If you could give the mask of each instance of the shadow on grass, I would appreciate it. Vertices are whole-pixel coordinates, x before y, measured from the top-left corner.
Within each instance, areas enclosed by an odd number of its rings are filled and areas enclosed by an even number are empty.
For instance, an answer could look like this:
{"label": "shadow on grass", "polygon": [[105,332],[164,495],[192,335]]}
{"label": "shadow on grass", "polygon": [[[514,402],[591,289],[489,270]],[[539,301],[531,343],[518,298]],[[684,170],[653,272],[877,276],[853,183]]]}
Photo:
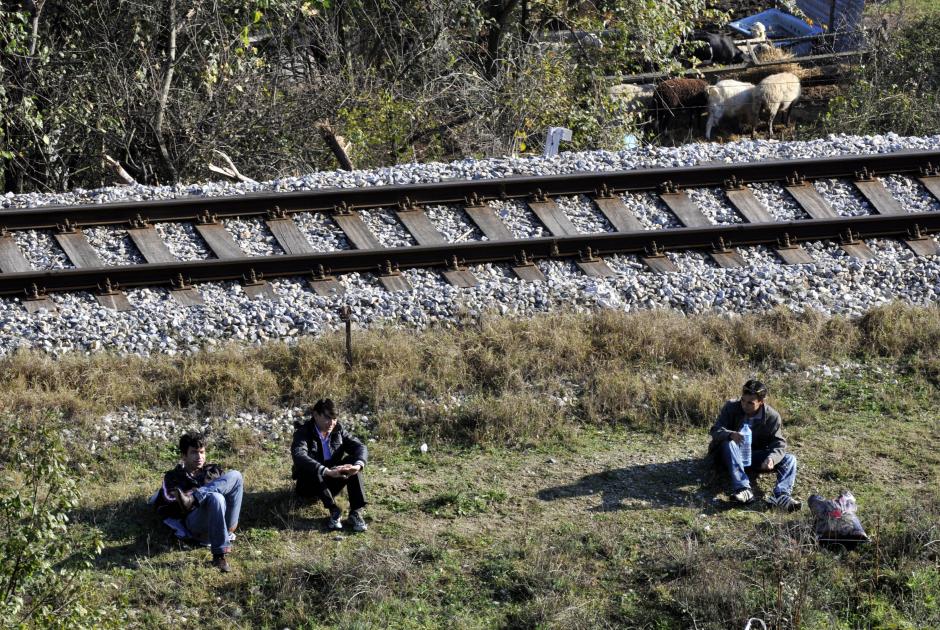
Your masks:
{"label": "shadow on grass", "polygon": [[549,501],[598,494],[601,498],[601,505],[587,509],[594,512],[696,506],[707,511],[721,509],[723,504],[716,504],[709,499],[719,487],[720,482],[711,465],[704,460],[688,458],[669,462],[638,465],[620,469],[613,469],[585,476],[573,484],[543,489],[536,494],[540,500]]}
{"label": "shadow on grass", "polygon": [[[198,549],[200,545],[191,545],[178,539],[172,531],[146,502],[147,497],[136,497],[93,508],[82,508],[73,514],[74,522],[100,530],[104,544],[103,552],[94,558],[93,563],[96,568],[138,568],[141,559],[183,549]],[[326,526],[327,512],[318,506],[312,508],[312,501],[296,497],[291,486],[285,485],[282,489],[248,492],[243,497],[242,509],[237,535],[250,539],[254,531],[271,529],[295,531],[329,531]]]}

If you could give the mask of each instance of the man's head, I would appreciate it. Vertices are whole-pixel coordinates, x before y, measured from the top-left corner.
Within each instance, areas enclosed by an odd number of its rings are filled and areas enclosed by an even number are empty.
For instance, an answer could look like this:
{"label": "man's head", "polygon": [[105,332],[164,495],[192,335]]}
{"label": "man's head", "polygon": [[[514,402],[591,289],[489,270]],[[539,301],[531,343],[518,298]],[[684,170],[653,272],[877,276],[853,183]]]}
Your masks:
{"label": "man's head", "polygon": [[332,431],[335,426],[338,415],[334,402],[328,398],[318,400],[316,404],[310,409],[310,413],[316,423],[318,430],[322,433],[328,433]]}
{"label": "man's head", "polygon": [[743,385],[740,402],[743,412],[750,416],[756,414],[762,407],[767,394],[767,388],[762,382],[755,379],[750,379]]}
{"label": "man's head", "polygon": [[179,446],[180,454],[181,454],[184,468],[189,471],[197,470],[205,464],[206,456],[206,439],[204,435],[199,433],[187,433],[180,437]]}

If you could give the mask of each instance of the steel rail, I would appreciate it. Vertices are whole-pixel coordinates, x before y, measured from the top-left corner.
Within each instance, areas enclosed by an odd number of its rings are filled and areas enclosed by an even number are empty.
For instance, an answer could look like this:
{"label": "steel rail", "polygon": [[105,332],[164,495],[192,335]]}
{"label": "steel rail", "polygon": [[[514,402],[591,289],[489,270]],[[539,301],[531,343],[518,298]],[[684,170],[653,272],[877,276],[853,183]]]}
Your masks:
{"label": "steel rail", "polygon": [[195,199],[189,197],[169,200],[13,209],[0,211],[0,230],[54,229],[67,224],[74,226],[129,225],[136,221],[163,222],[265,215],[277,208],[286,213],[309,211],[330,212],[341,208],[362,209],[397,206],[405,199],[417,204],[465,204],[468,200],[519,199],[538,194],[553,196],[593,195],[602,190],[617,192],[656,190],[668,182],[679,188],[720,187],[732,179],[742,184],[782,181],[795,173],[810,180],[853,177],[864,169],[873,175],[921,173],[940,164],[940,151],[903,151],[888,154],[843,156],[801,160],[779,160],[749,163],[713,164],[675,168],[644,168],[635,170],[469,180],[454,180],[436,183],[341,189],[337,188],[280,193],[263,193]]}
{"label": "steel rail", "polygon": [[647,254],[664,251],[693,250],[713,251],[721,247],[765,245],[777,246],[787,241],[792,242],[881,237],[908,237],[940,232],[940,211],[899,215],[876,215],[782,222],[729,224],[704,227],[587,234],[574,236],[476,242],[366,250],[343,250],[305,255],[282,255],[168,263],[36,271],[0,274],[0,295],[22,295],[34,285],[41,292],[53,292],[148,286],[171,286],[180,275],[188,282],[196,283],[245,279],[249,277],[270,278],[293,276],[312,276],[321,265],[329,273],[374,272],[387,265],[405,269],[443,266],[455,257],[462,265],[518,261],[523,251],[529,260],[582,258],[592,255]]}

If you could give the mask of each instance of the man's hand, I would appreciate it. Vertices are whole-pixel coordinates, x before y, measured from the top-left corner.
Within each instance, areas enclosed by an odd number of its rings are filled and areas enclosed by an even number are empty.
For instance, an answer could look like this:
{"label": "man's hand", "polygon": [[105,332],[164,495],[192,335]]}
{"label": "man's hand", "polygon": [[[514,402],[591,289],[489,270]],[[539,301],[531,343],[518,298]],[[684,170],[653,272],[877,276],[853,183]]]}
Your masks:
{"label": "man's hand", "polygon": [[337,468],[342,472],[344,478],[349,478],[358,474],[361,470],[361,466],[355,465],[346,464]]}
{"label": "man's hand", "polygon": [[743,437],[741,433],[737,432],[731,432],[730,435],[730,439],[739,445],[743,442]]}
{"label": "man's hand", "polygon": [[355,465],[346,464],[328,469],[324,475],[335,478],[342,478],[347,479],[357,474],[361,470],[361,466]]}
{"label": "man's hand", "polygon": [[761,464],[761,471],[772,471],[774,468],[774,464],[773,459],[769,457]]}

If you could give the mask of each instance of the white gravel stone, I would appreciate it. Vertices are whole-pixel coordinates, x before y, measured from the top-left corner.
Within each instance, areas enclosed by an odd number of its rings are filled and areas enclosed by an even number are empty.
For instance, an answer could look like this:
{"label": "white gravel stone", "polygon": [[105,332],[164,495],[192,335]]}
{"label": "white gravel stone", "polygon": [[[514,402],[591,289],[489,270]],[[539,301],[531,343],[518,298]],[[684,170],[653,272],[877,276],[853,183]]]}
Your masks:
{"label": "white gravel stone", "polygon": [[[763,247],[739,249],[747,267],[723,270],[703,253],[668,253],[681,272],[672,274],[654,274],[635,256],[606,257],[616,276],[601,280],[585,276],[571,261],[539,261],[548,281],[532,284],[519,281],[506,264],[471,266],[479,286],[460,290],[447,284],[436,270],[403,270],[412,289],[398,294],[385,291],[373,274],[349,274],[340,278],[346,295],[323,298],[312,292],[303,278],[287,278],[270,281],[279,300],[251,300],[236,282],[198,285],[205,307],[181,307],[162,288],[128,290],[135,311],[120,313],[101,307],[90,293],[53,294],[59,313],[28,315],[17,298],[0,300],[0,355],[27,346],[55,354],[109,350],[142,354],[188,352],[230,340],[252,343],[320,334],[340,327],[339,308],[348,305],[358,325],[389,324],[420,328],[490,313],[525,316],[558,308],[581,310],[672,308],[687,312],[739,313],[766,310],[779,304],[853,316],[894,299],[919,304],[935,304],[940,287],[940,260],[916,257],[902,242],[875,238],[868,241],[878,258],[865,262],[853,259],[833,243],[804,243],[815,262],[799,266],[783,266],[772,251]],[[642,168],[688,166],[705,162],[736,163],[761,160],[940,149],[940,136],[910,139],[889,134],[875,137],[836,136],[807,142],[750,141],[619,152],[566,153],[550,161],[532,157],[458,161],[448,164],[409,164],[369,171],[315,173],[256,184],[213,182],[171,187],[115,187],[62,194],[29,194],[0,198],[0,207],[18,207],[245,194],[251,192],[361,186]],[[48,231],[14,232],[15,240],[34,269],[53,269],[73,266]],[[348,250],[350,243],[328,214],[305,212],[291,216],[316,251]],[[123,228],[99,227],[85,230],[90,241],[107,265],[141,263],[139,254]],[[210,259],[213,255],[190,223],[156,223],[156,230],[180,260]],[[260,217],[224,221],[247,255],[276,255],[282,251]],[[428,217],[449,242],[485,239],[459,207],[426,207]],[[622,195],[625,204],[648,230],[680,227],[679,222],[652,193]],[[915,179],[893,176],[881,180],[903,207],[912,212],[940,212],[940,205]],[[548,236],[533,213],[519,200],[488,202],[517,237]],[[850,181],[817,182],[817,188],[841,215],[860,215],[874,212]],[[777,220],[800,220],[808,218],[779,184],[753,184],[751,190]],[[613,228],[586,197],[556,199],[565,213],[581,232],[610,232]],[[364,220],[386,247],[415,244],[389,208],[361,213]],[[689,192],[708,219],[719,224],[742,222],[718,188]],[[129,414],[129,422],[140,437],[175,434],[194,419]],[[264,419],[272,435],[286,435],[290,426]]]}

